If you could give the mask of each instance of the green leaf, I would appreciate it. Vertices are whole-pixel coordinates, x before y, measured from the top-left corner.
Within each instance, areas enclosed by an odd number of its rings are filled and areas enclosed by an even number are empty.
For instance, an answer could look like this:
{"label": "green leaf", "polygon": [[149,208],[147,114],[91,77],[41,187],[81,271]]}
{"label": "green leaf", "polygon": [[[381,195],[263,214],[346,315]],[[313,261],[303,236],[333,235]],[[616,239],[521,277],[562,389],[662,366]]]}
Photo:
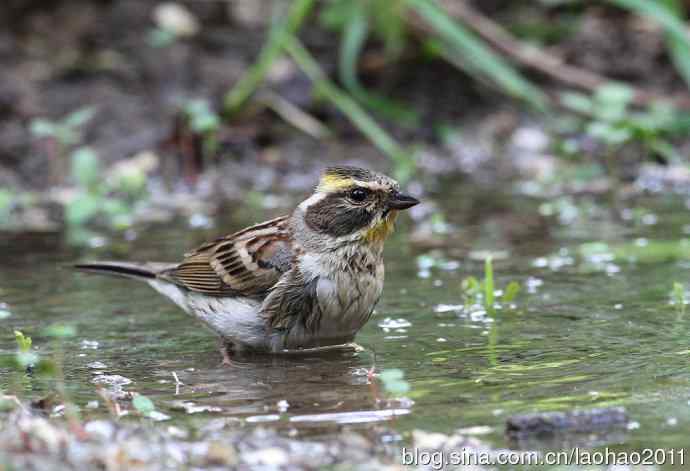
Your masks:
{"label": "green leaf", "polygon": [[82,193],[73,200],[68,203],[65,210],[65,216],[66,222],[70,225],[76,226],[83,225],[95,216],[100,211],[102,203],[102,199],[96,196],[86,193]]}
{"label": "green leaf", "polygon": [[511,281],[506,287],[504,293],[501,300],[505,303],[509,303],[513,301],[520,292],[521,291],[521,287],[519,283],[515,281]]}
{"label": "green leaf", "polygon": [[593,103],[591,98],[585,94],[573,92],[565,92],[560,95],[560,101],[563,106],[575,112],[588,115],[592,114],[593,110]]}
{"label": "green leaf", "polygon": [[471,296],[476,296],[481,290],[481,285],[478,279],[474,276],[470,276],[463,279],[461,283],[461,287],[462,291]]}
{"label": "green leaf", "polygon": [[32,341],[31,337],[26,336],[20,331],[15,330],[14,332],[15,338],[18,348],[20,352],[27,352],[31,349]]}
{"label": "green leaf", "polygon": [[402,379],[404,376],[404,372],[400,369],[386,369],[379,374],[379,377],[383,382]]}
{"label": "green leaf", "polygon": [[63,125],[69,128],[77,128],[82,126],[91,120],[95,115],[96,111],[94,107],[84,107],[73,112],[66,116],[62,121]]}
{"label": "green leaf", "polygon": [[603,121],[613,122],[623,120],[628,114],[627,110],[634,97],[634,92],[630,87],[613,82],[601,86],[594,92],[594,115],[598,118]]}
{"label": "green leaf", "polygon": [[54,122],[41,118],[37,118],[32,120],[30,124],[30,131],[33,136],[38,138],[47,137],[55,137],[56,135],[57,126]]}
{"label": "green leaf", "polygon": [[147,415],[155,410],[155,406],[151,399],[142,395],[138,395],[133,398],[132,403],[133,407],[142,415]]}
{"label": "green leaf", "polygon": [[94,188],[100,181],[100,164],[97,153],[91,147],[80,147],[72,153],[72,177],[79,185],[85,188]]}
{"label": "green leaf", "polygon": [[56,338],[67,338],[76,336],[76,329],[73,325],[65,324],[53,324],[45,329],[43,332],[45,336]]}
{"label": "green leaf", "polygon": [[622,104],[626,106],[629,105],[634,97],[634,91],[628,86],[619,83],[609,82],[597,88],[594,97],[598,103],[606,105],[618,105]]}
{"label": "green leaf", "polygon": [[[492,51],[485,42],[480,39],[461,24],[455,21],[432,0],[407,0],[407,5],[419,15],[444,41],[447,47],[442,50],[443,54],[459,58],[470,66],[467,69],[469,73],[474,74],[480,73],[489,78],[507,93],[525,100],[538,109],[545,109],[548,102],[546,95],[538,88],[521,76],[518,71],[506,62],[503,58]],[[459,65],[457,60],[452,60],[453,65]]]}
{"label": "green leaf", "polygon": [[586,131],[589,136],[611,146],[615,146],[620,145],[628,141],[632,138],[632,133],[629,128],[619,127],[613,125],[606,122],[598,121],[590,122],[586,127]]}
{"label": "green leaf", "polygon": [[202,134],[206,134],[217,130],[220,125],[220,120],[218,116],[209,112],[210,113],[194,116],[190,124],[191,129],[196,133]]}
{"label": "green leaf", "polygon": [[174,44],[177,39],[177,35],[173,32],[166,29],[158,28],[154,28],[149,32],[147,40],[150,46],[154,48],[164,48]]}

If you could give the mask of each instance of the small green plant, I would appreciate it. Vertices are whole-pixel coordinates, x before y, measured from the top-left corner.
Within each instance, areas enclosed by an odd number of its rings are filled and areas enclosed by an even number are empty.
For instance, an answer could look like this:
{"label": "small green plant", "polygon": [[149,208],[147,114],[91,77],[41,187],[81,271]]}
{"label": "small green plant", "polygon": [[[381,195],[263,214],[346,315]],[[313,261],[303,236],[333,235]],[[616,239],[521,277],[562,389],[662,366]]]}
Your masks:
{"label": "small green plant", "polygon": [[90,121],[95,115],[95,109],[91,107],[85,107],[77,110],[67,115],[60,120],[54,121],[43,118],[36,118],[30,124],[30,130],[34,137],[41,138],[50,138],[54,139],[66,150],[71,146],[80,143],[83,137],[82,132],[82,127]]}
{"label": "small green plant", "polygon": [[686,309],[687,302],[685,288],[683,284],[678,282],[674,282],[672,287],[671,296],[671,304],[674,305],[679,314],[684,314]]}
{"label": "small green plant", "polygon": [[[577,125],[582,132],[600,146],[606,165],[611,166],[619,150],[627,144],[634,142],[641,143],[650,155],[658,155],[670,161],[680,162],[681,158],[667,139],[677,130],[677,112],[672,106],[664,103],[655,103],[642,110],[637,111],[630,108],[635,94],[633,90],[623,84],[610,83],[600,87],[592,96],[571,92],[562,94],[561,101],[564,106],[580,116]],[[576,147],[570,150],[578,154],[582,150]]]}
{"label": "small green plant", "polygon": [[81,147],[72,154],[72,179],[78,190],[74,198],[65,207],[65,220],[70,228],[80,228],[99,216],[104,217],[107,223],[111,228],[118,229],[128,228],[131,224],[131,217],[135,201],[141,191],[141,184],[145,184],[145,175],[136,175],[118,179],[112,182],[103,180],[101,167],[98,155],[94,150],[88,147]]}
{"label": "small green plant", "polygon": [[32,351],[32,341],[31,337],[26,336],[20,331],[15,330],[14,333],[17,346],[16,361],[17,366],[23,371],[29,371],[38,363],[39,359],[38,354]]}
{"label": "small green plant", "polygon": [[134,397],[132,401],[132,405],[137,412],[143,416],[147,416],[151,414],[155,410],[155,406],[152,400],[145,396],[140,394],[139,394]]}
{"label": "small green plant", "polygon": [[26,336],[20,331],[14,331],[15,338],[19,352],[25,353],[30,351],[32,345],[32,341],[31,337]]}
{"label": "small green plant", "polygon": [[188,127],[196,135],[201,136],[203,145],[203,156],[204,160],[208,160],[216,153],[218,146],[217,134],[221,123],[221,118],[211,107],[208,101],[204,99],[193,99],[184,103],[181,108]]}
{"label": "small green plant", "polygon": [[63,118],[55,121],[42,118],[36,118],[30,122],[30,132],[36,139],[43,139],[51,143],[48,149],[49,164],[54,183],[63,184],[69,167],[68,162],[71,150],[83,141],[83,126],[93,119],[95,115],[95,107],[83,107],[67,115]]}
{"label": "small green plant", "polygon": [[[495,296],[497,291],[494,280],[494,274],[492,257],[490,256],[485,259],[484,270],[484,279],[480,282],[475,276],[470,276],[463,279],[461,283],[461,289],[466,310],[474,304],[481,304],[487,312],[493,312],[495,308],[496,300]],[[510,304],[517,296],[521,290],[521,285],[515,281],[510,281],[502,291],[500,302],[503,304]]]}
{"label": "small green plant", "polygon": [[404,372],[399,369],[386,369],[381,372],[378,377],[382,384],[385,391],[389,396],[396,397],[400,397],[410,391],[410,383],[404,379]]}
{"label": "small green plant", "polygon": [[[132,169],[118,173],[115,178],[105,179],[98,154],[90,147],[80,145],[83,139],[82,128],[95,115],[95,109],[90,107],[78,110],[57,121],[52,121],[40,118],[33,121],[30,127],[32,134],[36,137],[48,140],[54,144],[55,151],[49,153],[54,180],[62,184],[69,181],[77,190],[71,199],[65,203],[65,221],[69,229],[72,241],[80,241],[86,238],[83,227],[98,217],[102,218],[110,228],[121,229],[130,227],[134,204],[143,194],[146,182],[146,177],[142,170]],[[3,198],[0,193],[0,224],[3,220]]]}

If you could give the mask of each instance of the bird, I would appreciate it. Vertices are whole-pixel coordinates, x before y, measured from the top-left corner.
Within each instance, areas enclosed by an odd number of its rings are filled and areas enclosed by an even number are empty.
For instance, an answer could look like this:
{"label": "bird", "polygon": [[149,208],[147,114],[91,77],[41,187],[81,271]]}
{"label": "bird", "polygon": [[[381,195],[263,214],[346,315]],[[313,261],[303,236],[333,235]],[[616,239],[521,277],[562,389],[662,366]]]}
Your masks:
{"label": "bird", "polygon": [[382,293],[384,280],[383,245],[392,232],[399,213],[418,204],[420,200],[401,191],[397,180],[362,167],[336,166],[324,170],[312,194],[287,215],[266,221],[206,243],[186,254],[179,263],[91,261],[74,264],[77,270],[126,277],[144,282],[217,333],[224,364],[230,363],[232,356],[242,352],[280,353],[348,344],[369,320]]}

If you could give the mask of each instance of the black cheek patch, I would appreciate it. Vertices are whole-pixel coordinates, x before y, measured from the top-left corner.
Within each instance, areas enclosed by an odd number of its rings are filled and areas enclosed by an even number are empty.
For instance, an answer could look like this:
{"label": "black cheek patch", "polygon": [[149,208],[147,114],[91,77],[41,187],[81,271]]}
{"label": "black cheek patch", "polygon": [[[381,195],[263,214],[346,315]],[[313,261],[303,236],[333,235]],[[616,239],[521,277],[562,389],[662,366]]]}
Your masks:
{"label": "black cheek patch", "polygon": [[369,225],[375,214],[362,207],[353,207],[343,204],[341,200],[334,198],[328,197],[309,207],[305,215],[305,221],[311,230],[335,237],[345,236],[350,234]]}

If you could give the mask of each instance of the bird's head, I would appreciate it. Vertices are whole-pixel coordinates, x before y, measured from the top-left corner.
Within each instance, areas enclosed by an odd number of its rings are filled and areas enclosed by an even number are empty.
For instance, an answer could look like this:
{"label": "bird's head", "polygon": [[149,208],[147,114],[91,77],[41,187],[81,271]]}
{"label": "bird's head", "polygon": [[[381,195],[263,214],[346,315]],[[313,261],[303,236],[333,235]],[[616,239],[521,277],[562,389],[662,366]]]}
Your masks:
{"label": "bird's head", "polygon": [[399,210],[407,209],[419,203],[414,197],[401,193],[398,182],[384,175],[356,167],[329,167],[322,175],[313,195],[299,205],[299,209],[303,217],[304,224],[310,232],[339,241],[350,241],[381,245],[392,231]]}

